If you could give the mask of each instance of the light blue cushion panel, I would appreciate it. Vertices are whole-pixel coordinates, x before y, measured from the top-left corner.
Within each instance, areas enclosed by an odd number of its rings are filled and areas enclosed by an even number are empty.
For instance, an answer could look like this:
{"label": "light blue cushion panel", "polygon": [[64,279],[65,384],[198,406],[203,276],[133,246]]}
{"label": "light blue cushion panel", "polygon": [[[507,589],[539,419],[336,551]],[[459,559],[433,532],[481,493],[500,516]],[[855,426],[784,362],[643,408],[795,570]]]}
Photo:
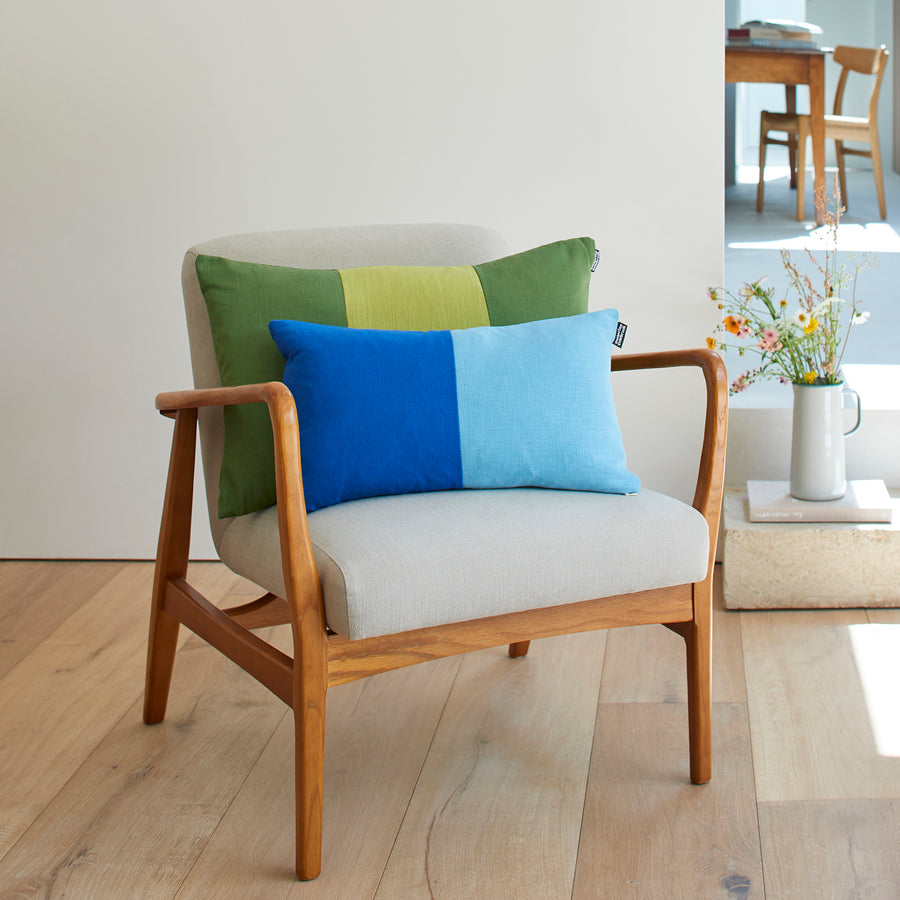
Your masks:
{"label": "light blue cushion panel", "polygon": [[[309,514],[309,527],[321,580],[328,625],[340,634],[356,639],[452,622],[702,580],[706,576],[708,560],[708,526],[700,514],[682,502],[644,488],[635,496],[523,488],[485,491],[447,491],[365,499],[337,505]],[[285,595],[277,535],[277,511],[273,508],[230,521],[221,544],[223,562],[231,569],[281,597]]]}
{"label": "light blue cushion panel", "polygon": [[497,328],[476,328],[451,331],[455,358],[460,440],[464,487],[528,486],[627,493],[638,491],[640,480],[625,468],[625,455],[609,378],[611,348],[618,317],[613,309],[579,316]]}

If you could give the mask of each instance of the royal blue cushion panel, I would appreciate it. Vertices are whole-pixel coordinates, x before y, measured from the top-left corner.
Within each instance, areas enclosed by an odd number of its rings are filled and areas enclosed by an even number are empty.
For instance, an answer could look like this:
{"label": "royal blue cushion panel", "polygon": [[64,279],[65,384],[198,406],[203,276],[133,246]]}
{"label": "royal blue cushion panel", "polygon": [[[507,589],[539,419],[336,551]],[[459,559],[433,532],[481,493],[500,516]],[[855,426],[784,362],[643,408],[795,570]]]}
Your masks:
{"label": "royal blue cushion panel", "polygon": [[304,491],[308,511],[363,497],[462,488],[496,488],[526,486],[619,493],[637,492],[640,480],[628,471],[610,385],[610,355],[618,315],[613,309],[599,312],[514,325],[425,332],[354,329],[284,320],[272,321],[269,329],[286,362],[284,380],[294,395],[298,410]]}
{"label": "royal blue cushion panel", "polygon": [[273,321],[269,328],[286,361],[284,379],[297,401],[305,500],[309,511],[349,499],[463,487],[451,331],[414,332],[347,328],[290,321]]}

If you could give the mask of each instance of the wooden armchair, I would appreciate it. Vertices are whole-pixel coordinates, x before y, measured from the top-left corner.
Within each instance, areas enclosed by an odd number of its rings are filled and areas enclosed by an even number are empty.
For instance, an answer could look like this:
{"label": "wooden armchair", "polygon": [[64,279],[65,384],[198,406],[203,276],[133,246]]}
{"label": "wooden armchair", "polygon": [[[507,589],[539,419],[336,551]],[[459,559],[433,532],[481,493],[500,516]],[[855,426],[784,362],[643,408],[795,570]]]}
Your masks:
{"label": "wooden armchair", "polygon": [[[685,366],[700,368],[706,385],[705,431],[692,507],[643,487],[635,496],[524,487],[501,490],[447,490],[350,502],[308,513],[304,501],[297,408],[291,390],[279,381],[223,387],[196,269],[198,254],[289,267],[327,268],[354,265],[464,265],[494,260],[506,251],[497,233],[469,226],[390,226],[255,234],[219,239],[191,249],[186,256],[183,279],[196,388],[157,396],[157,409],[175,422],[153,591],[144,712],[146,724],[164,719],[179,627],[182,623],[241,666],[293,709],[295,725],[296,871],[300,879],[313,879],[320,873],[326,692],[333,686],[399,667],[482,648],[508,644],[511,657],[523,657],[536,638],[618,626],[662,623],[686,640],[691,781],[702,784],[711,778],[711,585],[722,495],[727,407],[727,381],[721,360],[703,349],[612,356],[613,372]],[[249,404],[264,404],[271,425],[277,504],[252,513],[221,518],[217,514],[225,410]],[[186,580],[198,421],[213,538],[225,565],[262,586],[260,600],[224,611],[211,604]],[[387,594],[372,602],[365,583],[350,610],[349,589],[334,572],[357,564],[361,552],[383,569],[372,580],[387,583]],[[389,606],[395,592],[402,597],[397,628],[354,623],[371,602]],[[289,625],[294,639],[292,658],[262,641],[252,630],[277,624]],[[402,583],[404,572],[416,575],[411,588]]]}

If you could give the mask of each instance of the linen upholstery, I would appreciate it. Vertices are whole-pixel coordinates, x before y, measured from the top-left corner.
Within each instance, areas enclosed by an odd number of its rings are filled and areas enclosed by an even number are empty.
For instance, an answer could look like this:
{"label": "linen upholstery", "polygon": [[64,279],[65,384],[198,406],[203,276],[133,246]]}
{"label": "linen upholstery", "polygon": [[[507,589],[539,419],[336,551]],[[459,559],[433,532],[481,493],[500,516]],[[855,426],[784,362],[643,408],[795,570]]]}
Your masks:
{"label": "linen upholstery", "polygon": [[[709,545],[708,525],[701,514],[686,504],[646,488],[631,496],[531,488],[450,491],[372,498],[348,502],[311,513],[307,518],[322,586],[327,625],[342,636],[357,639],[446,623],[697,581],[706,577]],[[220,548],[227,566],[278,596],[285,593],[277,536],[277,511],[271,508],[233,520]]]}
{"label": "linen upholstery", "polygon": [[[470,265],[495,259],[509,252],[509,245],[497,231],[479,226],[446,224],[347,226],[238,234],[200,242],[186,252],[182,269],[182,283],[191,353],[194,387],[199,388],[221,387],[221,381],[214,351],[208,314],[196,273],[196,259],[199,254],[227,257],[233,260],[303,268],[341,268],[376,265]],[[224,413],[221,407],[199,410],[199,430],[210,527],[215,545],[221,556],[220,542],[233,519],[218,517],[219,476],[224,444]]]}

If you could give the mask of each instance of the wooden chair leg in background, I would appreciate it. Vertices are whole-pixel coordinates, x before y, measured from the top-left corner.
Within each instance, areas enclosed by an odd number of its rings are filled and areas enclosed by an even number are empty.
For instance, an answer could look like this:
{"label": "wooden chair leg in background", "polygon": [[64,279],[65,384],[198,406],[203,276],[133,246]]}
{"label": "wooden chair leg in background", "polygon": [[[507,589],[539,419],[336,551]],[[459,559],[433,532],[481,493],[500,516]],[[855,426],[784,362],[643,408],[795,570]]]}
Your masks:
{"label": "wooden chair leg in background", "polygon": [[[844,142],[835,140],[835,151],[838,170],[839,186],[841,194],[842,205],[845,209],[847,205],[847,197],[846,176],[845,163]],[[873,169],[874,167],[874,158],[873,160]]]}
{"label": "wooden chair leg in background", "polygon": [[167,614],[163,609],[168,580],[172,578],[184,578],[187,573],[190,540],[197,416],[196,409],[180,410],[176,415],[155,571],[151,611],[145,686],[143,719],[146,724],[155,724],[164,720],[177,643],[179,622]]}
{"label": "wooden chair leg in background", "polygon": [[[790,174],[790,189],[796,189],[797,185],[796,177],[797,175],[797,146],[798,140],[796,135],[788,133],[787,140]],[[785,109],[787,114],[792,116],[796,114],[796,85],[785,85]]]}
{"label": "wooden chair leg in background", "polygon": [[759,157],[759,172],[757,192],[756,206],[757,212],[763,212],[764,192],[764,178],[767,150],[767,133],[764,129],[765,113],[761,114]]}
{"label": "wooden chair leg in background", "polygon": [[806,149],[809,132],[807,121],[800,117],[797,139],[797,169],[796,173],[797,191],[797,221],[803,221],[805,212],[805,180],[806,158]]}
{"label": "wooden chair leg in background", "polygon": [[524,657],[528,652],[530,644],[530,641],[524,641],[520,642],[512,643],[509,646],[509,657],[516,658]]}
{"label": "wooden chair leg in background", "polygon": [[871,157],[880,214],[882,220],[886,219],[886,207],[881,156],[879,142],[877,134],[872,136],[871,145]]}

